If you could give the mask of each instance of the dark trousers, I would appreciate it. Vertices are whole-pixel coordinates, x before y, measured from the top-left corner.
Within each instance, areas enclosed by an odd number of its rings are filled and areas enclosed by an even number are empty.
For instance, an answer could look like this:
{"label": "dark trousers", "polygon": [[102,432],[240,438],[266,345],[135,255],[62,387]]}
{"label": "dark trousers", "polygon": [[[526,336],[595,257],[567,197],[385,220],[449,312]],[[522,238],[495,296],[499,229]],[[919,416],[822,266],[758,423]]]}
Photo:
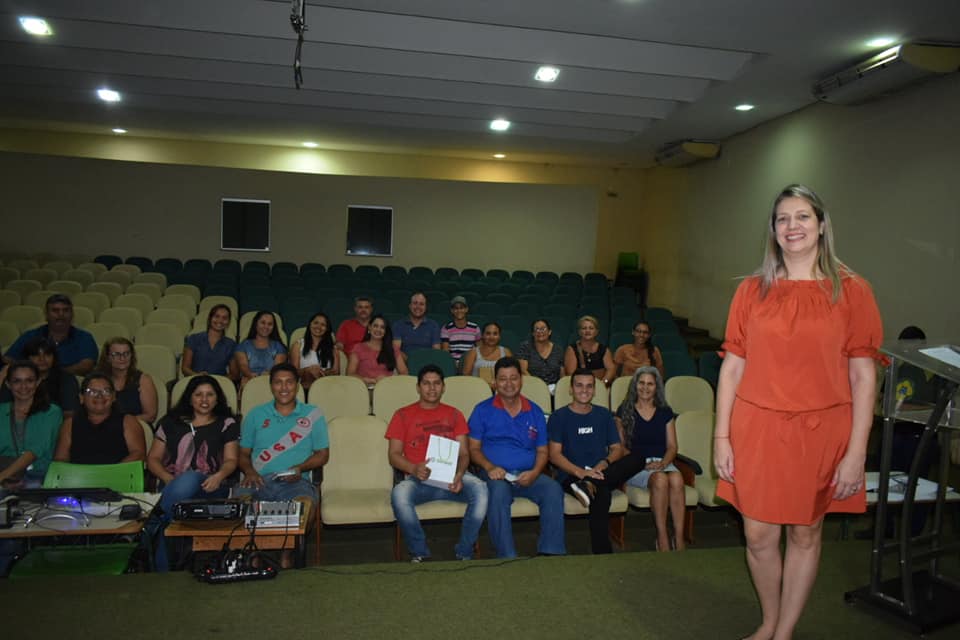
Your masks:
{"label": "dark trousers", "polygon": [[[603,471],[605,479],[599,480],[589,478],[585,480],[596,487],[595,493],[591,498],[589,510],[589,524],[592,553],[597,554],[605,554],[612,553],[612,546],[609,535],[609,514],[612,490],[620,487],[631,477],[643,470],[646,464],[646,459],[639,456],[629,455],[616,461]],[[561,484],[565,492],[572,494],[570,486],[577,478],[568,475]]]}

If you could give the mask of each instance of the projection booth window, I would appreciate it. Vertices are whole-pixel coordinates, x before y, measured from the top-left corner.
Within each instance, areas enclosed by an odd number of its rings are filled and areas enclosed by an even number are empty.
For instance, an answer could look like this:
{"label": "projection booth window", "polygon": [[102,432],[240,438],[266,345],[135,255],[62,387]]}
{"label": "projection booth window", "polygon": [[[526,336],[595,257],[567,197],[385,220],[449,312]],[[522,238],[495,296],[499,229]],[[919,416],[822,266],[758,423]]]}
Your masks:
{"label": "projection booth window", "polygon": [[222,198],[221,203],[221,250],[252,251],[270,252],[270,200]]}
{"label": "projection booth window", "polygon": [[392,256],[393,224],[393,207],[358,205],[348,205],[348,213],[346,255]]}

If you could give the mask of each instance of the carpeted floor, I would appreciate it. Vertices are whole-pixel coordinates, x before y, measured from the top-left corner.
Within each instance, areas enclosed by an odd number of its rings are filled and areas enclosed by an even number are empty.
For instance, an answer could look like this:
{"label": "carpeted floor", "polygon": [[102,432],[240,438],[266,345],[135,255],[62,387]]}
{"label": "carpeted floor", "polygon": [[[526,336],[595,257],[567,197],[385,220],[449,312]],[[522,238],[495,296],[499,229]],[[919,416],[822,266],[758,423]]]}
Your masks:
{"label": "carpeted floor", "polygon": [[[0,586],[7,635],[17,638],[127,638],[132,639],[216,637],[251,638],[255,637],[402,638],[452,639],[573,638],[599,637],[632,639],[737,638],[751,631],[759,617],[740,547],[722,547],[675,554],[631,552],[602,557],[575,555],[559,558],[533,558],[504,562],[492,561],[329,565],[284,572],[274,581],[212,586],[200,583],[183,573],[4,581]],[[796,638],[868,638],[875,640],[914,637],[902,629],[842,600],[844,591],[863,585],[867,578],[870,550],[868,542],[826,542],[820,576]],[[957,638],[958,626],[929,634],[928,638]]]}

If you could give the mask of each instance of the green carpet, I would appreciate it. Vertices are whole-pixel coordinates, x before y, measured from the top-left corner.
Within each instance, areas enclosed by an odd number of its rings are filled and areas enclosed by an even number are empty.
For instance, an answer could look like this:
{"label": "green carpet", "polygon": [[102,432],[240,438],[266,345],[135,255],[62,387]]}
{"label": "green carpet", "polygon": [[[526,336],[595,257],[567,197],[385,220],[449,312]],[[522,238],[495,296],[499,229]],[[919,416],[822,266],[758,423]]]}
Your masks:
{"label": "green carpet", "polygon": [[[759,613],[740,548],[716,548],[670,554],[624,553],[601,557],[585,556],[522,559],[513,561],[437,562],[415,565],[401,563],[329,566],[282,572],[275,581],[212,586],[200,583],[183,573],[93,577],[39,578],[0,583],[0,594],[8,620],[4,628],[16,638],[117,638],[142,639],[183,637],[298,638],[314,635],[342,639],[365,638],[489,639],[536,638],[626,638],[632,639],[737,638],[754,629]],[[844,591],[866,584],[870,552],[867,542],[827,542],[819,578],[796,638],[868,638],[875,640],[915,637],[900,628],[842,600]],[[960,628],[956,625],[926,637],[955,638]]]}

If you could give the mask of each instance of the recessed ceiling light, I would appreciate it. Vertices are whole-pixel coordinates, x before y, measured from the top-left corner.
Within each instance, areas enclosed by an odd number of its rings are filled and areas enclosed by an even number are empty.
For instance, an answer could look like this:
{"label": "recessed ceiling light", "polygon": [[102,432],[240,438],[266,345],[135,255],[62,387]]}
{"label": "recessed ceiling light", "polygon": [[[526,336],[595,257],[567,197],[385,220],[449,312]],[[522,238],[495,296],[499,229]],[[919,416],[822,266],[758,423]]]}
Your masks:
{"label": "recessed ceiling light", "polygon": [[511,125],[510,121],[503,119],[496,119],[491,121],[489,126],[491,130],[496,131],[505,131],[509,129]]}
{"label": "recessed ceiling light", "polygon": [[559,75],[560,69],[550,66],[540,66],[535,74],[535,79],[542,82],[554,82]]}
{"label": "recessed ceiling light", "polygon": [[497,159],[502,159],[506,157],[506,155],[502,153],[497,153],[492,156]]}
{"label": "recessed ceiling light", "polygon": [[38,36],[49,36],[53,34],[52,30],[46,20],[40,18],[28,16],[19,17],[19,21],[23,29],[28,33]]}
{"label": "recessed ceiling light", "polygon": [[113,127],[112,132],[116,134],[123,134],[127,133],[127,130],[123,128],[119,128],[114,128]]}
{"label": "recessed ceiling light", "polygon": [[744,112],[753,110],[755,107],[755,105],[744,103],[745,104],[739,104],[734,108],[738,111]]}
{"label": "recessed ceiling light", "polygon": [[883,36],[881,37],[877,37],[867,41],[866,43],[867,47],[876,48],[888,47],[896,42],[896,38],[888,36]]}
{"label": "recessed ceiling light", "polygon": [[309,148],[316,148],[319,146],[318,143],[310,141],[306,141],[302,143],[302,146]]}
{"label": "recessed ceiling light", "polygon": [[100,99],[106,102],[118,102],[122,99],[120,93],[114,90],[107,88],[101,88],[97,90],[97,94]]}

